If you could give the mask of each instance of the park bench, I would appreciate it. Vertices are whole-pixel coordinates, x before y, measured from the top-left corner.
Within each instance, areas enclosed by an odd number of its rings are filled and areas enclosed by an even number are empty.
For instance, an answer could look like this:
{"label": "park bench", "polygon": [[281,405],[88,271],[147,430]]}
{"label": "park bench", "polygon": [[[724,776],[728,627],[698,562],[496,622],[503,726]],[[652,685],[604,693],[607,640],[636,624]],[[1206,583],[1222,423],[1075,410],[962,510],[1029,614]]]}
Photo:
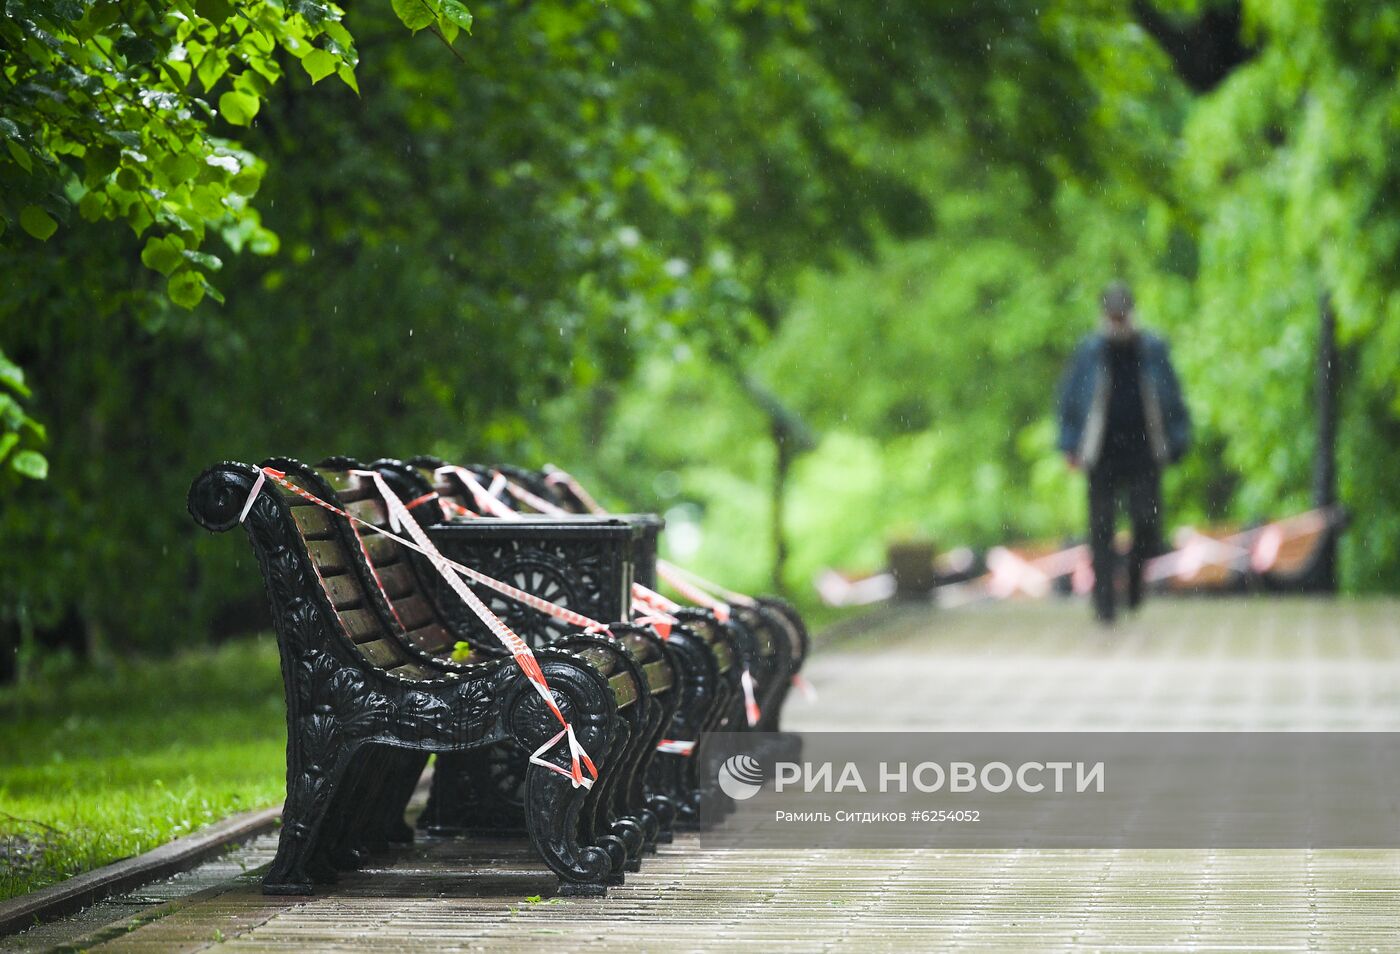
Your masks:
{"label": "park bench", "polygon": [[[776,596],[736,599],[729,608],[739,624],[753,633],[748,661],[755,681],[759,683],[759,720],[755,728],[765,732],[778,732],[783,704],[809,651],[810,641],[805,622],[790,603]],[[600,513],[598,506],[582,487],[566,473],[554,468],[534,472],[506,464],[492,468],[527,490],[539,501],[551,503],[575,514]],[[500,498],[516,508],[530,509],[530,496],[510,493],[511,483],[506,483]],[[657,559],[655,534],[650,534],[648,560],[650,581],[645,584],[655,589]],[[684,580],[673,578],[675,585],[685,585]]]}
{"label": "park bench", "polygon": [[[628,740],[613,753],[614,771],[599,786],[584,823],[595,831],[595,840],[613,852],[611,883],[620,883],[622,870],[639,870],[642,850],[653,847],[663,827],[668,830],[675,811],[665,795],[646,792],[642,783],[648,762],[673,715],[678,698],[677,661],[683,639],[662,642],[652,630],[613,622],[602,633],[586,633],[517,601],[478,587],[479,593],[526,642],[612,656],[611,669],[632,668],[649,691],[625,711]],[[529,526],[486,519],[433,525],[428,531],[439,550],[447,557],[595,620],[625,619],[631,529],[620,520],[597,518],[560,525],[558,521],[538,521]],[[502,834],[522,829],[521,770],[528,755],[509,743],[487,750],[440,756],[431,801],[423,816],[433,830]],[[421,613],[417,600],[425,597],[456,644],[487,655],[502,653],[498,642],[447,587],[421,554],[409,552],[406,557],[419,586],[410,593],[389,592],[391,608],[404,615]],[[372,465],[396,494],[432,514],[433,493],[412,468],[385,459]],[[339,457],[322,463],[349,472],[363,469],[356,460]],[[403,798],[389,807],[392,818],[403,818]],[[373,512],[370,521],[379,524],[383,511]]]}
{"label": "park bench", "polygon": [[1204,529],[1185,528],[1176,535],[1177,551],[1162,558],[1162,567],[1149,566],[1149,578],[1156,577],[1162,587],[1176,592],[1205,593],[1281,592],[1288,593],[1332,592],[1335,586],[1335,548],[1349,517],[1340,507],[1323,507],[1246,528],[1209,527]]}
{"label": "park bench", "polygon": [[[357,530],[351,515],[382,525],[388,513],[366,478],[332,468],[325,474],[292,460],[271,459],[261,469],[230,461],[208,469],[194,481],[188,498],[191,515],[208,530],[225,532],[243,521],[265,581],[281,652],[288,720],[287,792],[278,851],[263,885],[267,893],[305,894],[357,857],[375,838],[396,834],[384,808],[395,804],[428,753],[485,752],[504,747],[531,758],[518,768],[520,816],[531,843],[561,882],[561,893],[601,893],[616,880],[640,839],[639,821],[614,815],[628,764],[637,762],[637,729],[650,724],[648,675],[631,655],[601,637],[533,650],[534,673],[548,685],[552,706],[531,677],[506,653],[457,663],[449,655],[457,640],[418,586],[404,546],[385,536]],[[577,742],[584,759],[568,747],[567,730]]]}
{"label": "park bench", "polygon": [[[560,521],[550,518],[521,522],[477,518],[463,521],[441,521],[427,529],[440,551],[450,558],[558,606],[600,621],[627,619],[632,527],[614,518]],[[604,647],[639,666],[656,704],[644,699],[630,711],[629,731],[633,739],[600,806],[615,819],[610,828],[627,845],[626,870],[638,870],[641,852],[669,830],[676,811],[667,793],[647,791],[644,780],[657,744],[665,737],[687,681],[683,657],[688,650],[685,634],[663,642],[651,628],[611,622],[601,633],[580,633],[577,626],[476,584],[479,595],[530,645],[571,648]],[[420,825],[437,834],[502,833],[520,828],[519,796],[521,753],[506,748],[438,757],[428,806],[420,817]],[[497,640],[447,587],[421,554],[409,553],[408,562],[420,585],[418,592],[427,598],[457,645],[466,644],[473,653],[499,653]],[[402,499],[436,503],[433,489],[417,470],[397,461],[381,460],[371,465]],[[353,470],[361,465],[344,460],[337,462]]]}
{"label": "park bench", "polygon": [[[432,529],[444,552],[540,596],[603,619],[626,619],[631,606],[630,587],[637,562],[655,564],[655,540],[660,521],[650,515],[615,517],[535,515],[510,521],[472,516],[448,520]],[[670,627],[663,645],[679,673],[676,705],[664,733],[659,726],[653,744],[633,778],[631,802],[644,801],[658,817],[659,829],[654,838],[648,828],[647,844],[671,840],[670,829],[675,821],[688,828],[698,821],[700,781],[695,774],[694,748],[705,732],[717,728],[737,689],[736,651],[718,629],[681,623]],[[472,755],[438,757],[428,807],[420,817],[420,825],[437,834],[480,829],[480,817],[461,794],[479,784],[480,768]],[[409,465],[383,460],[373,465],[407,495],[420,499],[435,493],[447,504],[446,513],[459,515],[478,504],[462,477],[435,458],[417,458]],[[546,644],[559,637],[555,619],[518,603],[508,621],[525,637]],[[631,558],[623,559],[619,547],[603,548],[598,535],[605,529],[614,535],[619,526],[626,528]],[[704,622],[707,613],[689,614]]]}
{"label": "park bench", "polygon": [[1271,556],[1265,566],[1262,560],[1257,568],[1262,589],[1273,592],[1302,593],[1335,592],[1336,583],[1335,554],[1339,539],[1348,522],[1348,514],[1340,508],[1334,507],[1312,511],[1281,522],[1275,539],[1266,547]]}
{"label": "park bench", "polygon": [[[791,604],[773,597],[748,598],[734,594],[738,601],[727,607],[723,620],[710,606],[671,610],[709,645],[727,645],[733,662],[721,662],[725,699],[693,737],[702,748],[705,735],[716,731],[752,729],[763,732],[780,733],[779,718],[787,694],[808,652],[809,638],[805,624]],[[559,471],[532,471],[506,464],[449,468],[438,458],[424,457],[412,459],[443,500],[458,511],[485,510],[494,501],[483,501],[483,494],[495,490],[494,503],[518,512],[557,516],[563,511],[581,518],[602,512],[576,481]],[[664,789],[675,793],[679,822],[684,828],[699,825],[702,800],[725,807],[729,800],[719,789],[715,779],[700,779],[695,768],[704,760],[696,756],[682,761],[658,759],[656,772],[665,776]],[[650,581],[654,588],[658,562],[656,546],[659,521],[653,515],[621,515],[643,531],[634,564],[645,569],[636,574]],[[795,738],[778,737],[773,756],[795,760],[798,746]],[[672,581],[703,600],[706,596],[674,576]],[[462,481],[468,474],[475,480],[472,488]]]}

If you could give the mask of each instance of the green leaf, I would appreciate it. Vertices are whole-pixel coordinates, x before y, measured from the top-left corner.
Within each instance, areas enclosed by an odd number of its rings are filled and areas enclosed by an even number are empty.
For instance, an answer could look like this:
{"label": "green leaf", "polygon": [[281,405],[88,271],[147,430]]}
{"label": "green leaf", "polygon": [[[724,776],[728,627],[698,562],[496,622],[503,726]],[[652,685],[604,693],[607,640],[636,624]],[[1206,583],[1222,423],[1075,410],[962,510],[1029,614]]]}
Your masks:
{"label": "green leaf", "polygon": [[22,369],[0,353],[0,383],[6,386],[25,397],[29,396],[30,391],[25,382],[24,374]]}
{"label": "green leaf", "polygon": [[201,170],[203,163],[193,154],[183,151],[171,155],[168,159],[161,164],[161,169],[166,175],[171,185],[178,185],[189,181],[195,178]]}
{"label": "green leaf", "polygon": [[140,256],[143,264],[165,276],[170,276],[181,264],[183,260],[184,243],[177,235],[168,235],[163,237],[152,236],[147,242]]}
{"label": "green leaf", "polygon": [[248,61],[249,68],[263,78],[269,85],[274,84],[282,78],[282,72],[276,60],[269,56],[249,56]]}
{"label": "green leaf", "polygon": [[270,88],[268,81],[257,72],[252,70],[244,70],[233,79],[233,86],[235,90],[254,97],[260,100],[267,94]]}
{"label": "green leaf", "polygon": [[195,7],[197,13],[202,17],[216,24],[221,24],[233,13],[233,7],[229,0],[196,0]]}
{"label": "green leaf", "polygon": [[358,95],[360,92],[355,74],[354,69],[347,64],[342,64],[337,70],[337,76]]}
{"label": "green leaf", "polygon": [[213,254],[191,250],[185,250],[181,253],[185,259],[195,264],[213,271],[218,271],[222,266],[222,260]]}
{"label": "green leaf", "polygon": [[323,49],[312,49],[301,61],[302,66],[311,77],[313,84],[318,82],[335,72],[339,64],[337,58]]}
{"label": "green leaf", "polygon": [[127,221],[134,233],[138,238],[154,221],[152,216],[145,204],[137,202],[126,214]]}
{"label": "green leaf", "polygon": [[90,185],[107,177],[118,166],[120,159],[120,152],[114,148],[91,147],[86,150],[83,157],[86,170],[86,182]]}
{"label": "green leaf", "polygon": [[48,463],[45,457],[37,451],[31,450],[24,450],[15,455],[11,462],[11,466],[14,471],[25,477],[36,480],[42,480],[46,478],[48,473]]}
{"label": "green leaf", "polygon": [[255,167],[249,167],[241,170],[229,180],[229,190],[236,194],[248,197],[255,195],[261,185],[262,171]]}
{"label": "green leaf", "polygon": [[[242,42],[255,52],[265,56],[271,56],[276,48],[277,42],[272,35],[261,30],[255,30],[244,34]],[[296,37],[296,33],[285,33],[281,35],[284,40]]]}
{"label": "green leaf", "polygon": [[280,248],[280,239],[276,233],[266,228],[258,227],[250,235],[248,245],[249,250],[254,254],[262,256],[276,255]]}
{"label": "green leaf", "polygon": [[160,66],[167,73],[167,77],[171,79],[175,88],[182,89],[189,83],[192,73],[192,64],[186,60],[176,60],[166,59],[161,61]]}
{"label": "green leaf", "polygon": [[7,148],[14,161],[22,167],[26,173],[32,173],[32,161],[27,151],[24,147],[14,140],[10,139],[6,141]]}
{"label": "green leaf", "polygon": [[202,275],[195,271],[187,269],[176,272],[170,277],[167,286],[167,293],[171,301],[180,306],[187,309],[192,309],[200,303],[205,296],[206,284]]}
{"label": "green leaf", "polygon": [[15,445],[17,445],[20,439],[19,434],[11,432],[0,436],[0,462],[3,462]]}
{"label": "green leaf", "polygon": [[450,657],[453,662],[464,663],[471,661],[473,653],[473,648],[470,643],[463,641],[459,641],[454,644]]}
{"label": "green leaf", "polygon": [[353,48],[353,37],[341,23],[334,21],[327,21],[323,26],[323,31],[331,40],[348,50]]}
{"label": "green leaf", "polygon": [[473,16],[465,5],[458,0],[441,0],[441,15],[445,20],[454,24],[466,32],[470,33],[473,21]]}
{"label": "green leaf", "polygon": [[100,3],[94,5],[87,19],[88,25],[94,33],[100,31],[113,24],[122,15],[122,11],[118,3]]}
{"label": "green leaf", "polygon": [[195,187],[191,194],[191,203],[196,213],[209,221],[218,218],[224,214],[226,210],[223,201],[225,190],[220,184],[214,183]]}
{"label": "green leaf", "polygon": [[57,231],[57,223],[48,212],[39,206],[31,204],[24,207],[20,214],[20,225],[28,234],[42,241],[46,241]]}
{"label": "green leaf", "polygon": [[317,0],[291,0],[290,9],[295,13],[299,13],[306,19],[308,23],[314,26],[326,20],[332,14],[327,6]]}
{"label": "green leaf", "polygon": [[392,8],[403,24],[412,31],[416,32],[436,22],[436,16],[434,11],[428,4],[427,0],[392,0]]}
{"label": "green leaf", "polygon": [[97,222],[102,216],[108,201],[105,194],[95,190],[86,192],[78,204],[79,215],[87,222]]}
{"label": "green leaf", "polygon": [[216,48],[210,48],[199,61],[195,71],[206,92],[210,91],[228,69],[228,61],[226,53]]}
{"label": "green leaf", "polygon": [[145,37],[135,36],[130,36],[119,39],[115,45],[116,52],[127,60],[130,65],[151,63],[159,54],[159,50],[153,42]]}
{"label": "green leaf", "polygon": [[235,91],[224,92],[219,99],[219,108],[220,112],[228,122],[234,125],[247,126],[259,111],[260,103],[257,98],[244,92]]}

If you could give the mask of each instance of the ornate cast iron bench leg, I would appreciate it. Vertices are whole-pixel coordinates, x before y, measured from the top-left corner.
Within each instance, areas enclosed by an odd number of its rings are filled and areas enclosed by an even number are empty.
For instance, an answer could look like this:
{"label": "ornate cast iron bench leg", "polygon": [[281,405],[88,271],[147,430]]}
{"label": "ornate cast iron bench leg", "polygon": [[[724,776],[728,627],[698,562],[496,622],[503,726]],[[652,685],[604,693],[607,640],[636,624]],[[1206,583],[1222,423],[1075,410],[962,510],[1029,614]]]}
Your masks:
{"label": "ornate cast iron bench leg", "polygon": [[[672,631],[666,648],[684,660],[678,669],[685,673],[673,716],[661,736],[683,742],[696,742],[716,718],[725,692],[716,656],[702,639],[687,626],[677,626]],[[647,768],[646,780],[650,803],[659,816],[670,816],[664,819],[666,830],[673,827],[689,816],[698,785],[694,776],[695,756],[661,752],[654,754]],[[670,840],[663,833],[662,840]]]}
{"label": "ornate cast iron bench leg", "polygon": [[[574,787],[568,778],[532,763],[526,770],[524,793],[525,822],[532,843],[559,878],[561,895],[604,895],[612,867],[608,851],[595,844],[580,843],[580,818],[590,790]],[[563,653],[546,649],[538,652],[541,667],[555,695],[556,703],[574,728],[579,742],[587,752],[607,751],[618,721],[609,683],[596,669]],[[557,732],[557,722],[531,687],[521,678],[506,701],[505,720],[513,735],[527,750],[534,751]]]}

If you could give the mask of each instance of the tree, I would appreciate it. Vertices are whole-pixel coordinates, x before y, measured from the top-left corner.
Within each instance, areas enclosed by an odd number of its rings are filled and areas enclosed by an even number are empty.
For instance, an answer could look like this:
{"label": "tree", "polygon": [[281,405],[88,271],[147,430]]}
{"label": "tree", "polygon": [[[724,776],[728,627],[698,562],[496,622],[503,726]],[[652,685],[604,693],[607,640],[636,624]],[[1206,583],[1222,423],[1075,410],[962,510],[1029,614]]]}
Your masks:
{"label": "tree", "polygon": [[145,239],[142,262],[168,279],[165,288],[172,302],[190,309],[209,293],[222,297],[209,280],[222,262],[202,248],[211,229],[256,247],[271,243],[247,199],[255,193],[265,168],[258,158],[218,134],[216,116],[233,127],[248,127],[283,71],[278,50],[295,57],[314,82],[334,73],[353,88],[356,53],[338,7],[315,0],[296,0],[290,8],[275,0],[182,0],[164,5],[85,0],[13,0],[0,27],[0,36],[8,50],[0,76],[0,127],[8,150],[0,160],[0,218],[8,227],[0,238],[10,250],[30,240],[46,242],[76,215],[88,221],[118,220]]}
{"label": "tree", "polygon": [[1258,0],[1244,3],[1246,29],[1259,52],[1198,104],[1186,129],[1179,183],[1182,204],[1200,225],[1199,332],[1190,365],[1200,378],[1208,423],[1227,436],[1226,459],[1241,476],[1237,497],[1242,512],[1259,514],[1285,500],[1295,507],[1306,505],[1313,442],[1311,387],[1319,295],[1331,295],[1344,357],[1340,454],[1341,501],[1359,515],[1344,539],[1344,583],[1350,588],[1393,589],[1400,581],[1400,503],[1389,475],[1400,460],[1400,274],[1396,264],[1400,245],[1400,177],[1391,158],[1400,141],[1392,118],[1400,103],[1396,89],[1397,43],[1392,4],[1352,5]]}

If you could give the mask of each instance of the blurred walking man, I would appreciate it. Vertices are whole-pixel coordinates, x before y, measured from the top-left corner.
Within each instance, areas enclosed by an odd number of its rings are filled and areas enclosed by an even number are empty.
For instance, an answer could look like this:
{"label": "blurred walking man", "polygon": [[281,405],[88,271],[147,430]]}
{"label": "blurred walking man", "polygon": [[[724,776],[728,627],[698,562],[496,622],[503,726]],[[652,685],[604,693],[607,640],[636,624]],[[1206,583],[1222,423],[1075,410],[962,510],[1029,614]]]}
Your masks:
{"label": "blurred walking man", "polygon": [[1115,617],[1115,527],[1120,496],[1125,500],[1132,529],[1132,545],[1128,561],[1127,605],[1131,610],[1140,604],[1143,593],[1143,568],[1147,559],[1161,551],[1160,477],[1163,467],[1180,459],[1190,444],[1191,422],[1165,341],[1134,326],[1134,297],[1126,284],[1113,283],[1101,295],[1103,326],[1079,344],[1061,383],[1058,402],[1059,446],[1071,467],[1087,471],[1089,530],[1094,575],[1093,600],[1095,613],[1100,622],[1111,623]]}

